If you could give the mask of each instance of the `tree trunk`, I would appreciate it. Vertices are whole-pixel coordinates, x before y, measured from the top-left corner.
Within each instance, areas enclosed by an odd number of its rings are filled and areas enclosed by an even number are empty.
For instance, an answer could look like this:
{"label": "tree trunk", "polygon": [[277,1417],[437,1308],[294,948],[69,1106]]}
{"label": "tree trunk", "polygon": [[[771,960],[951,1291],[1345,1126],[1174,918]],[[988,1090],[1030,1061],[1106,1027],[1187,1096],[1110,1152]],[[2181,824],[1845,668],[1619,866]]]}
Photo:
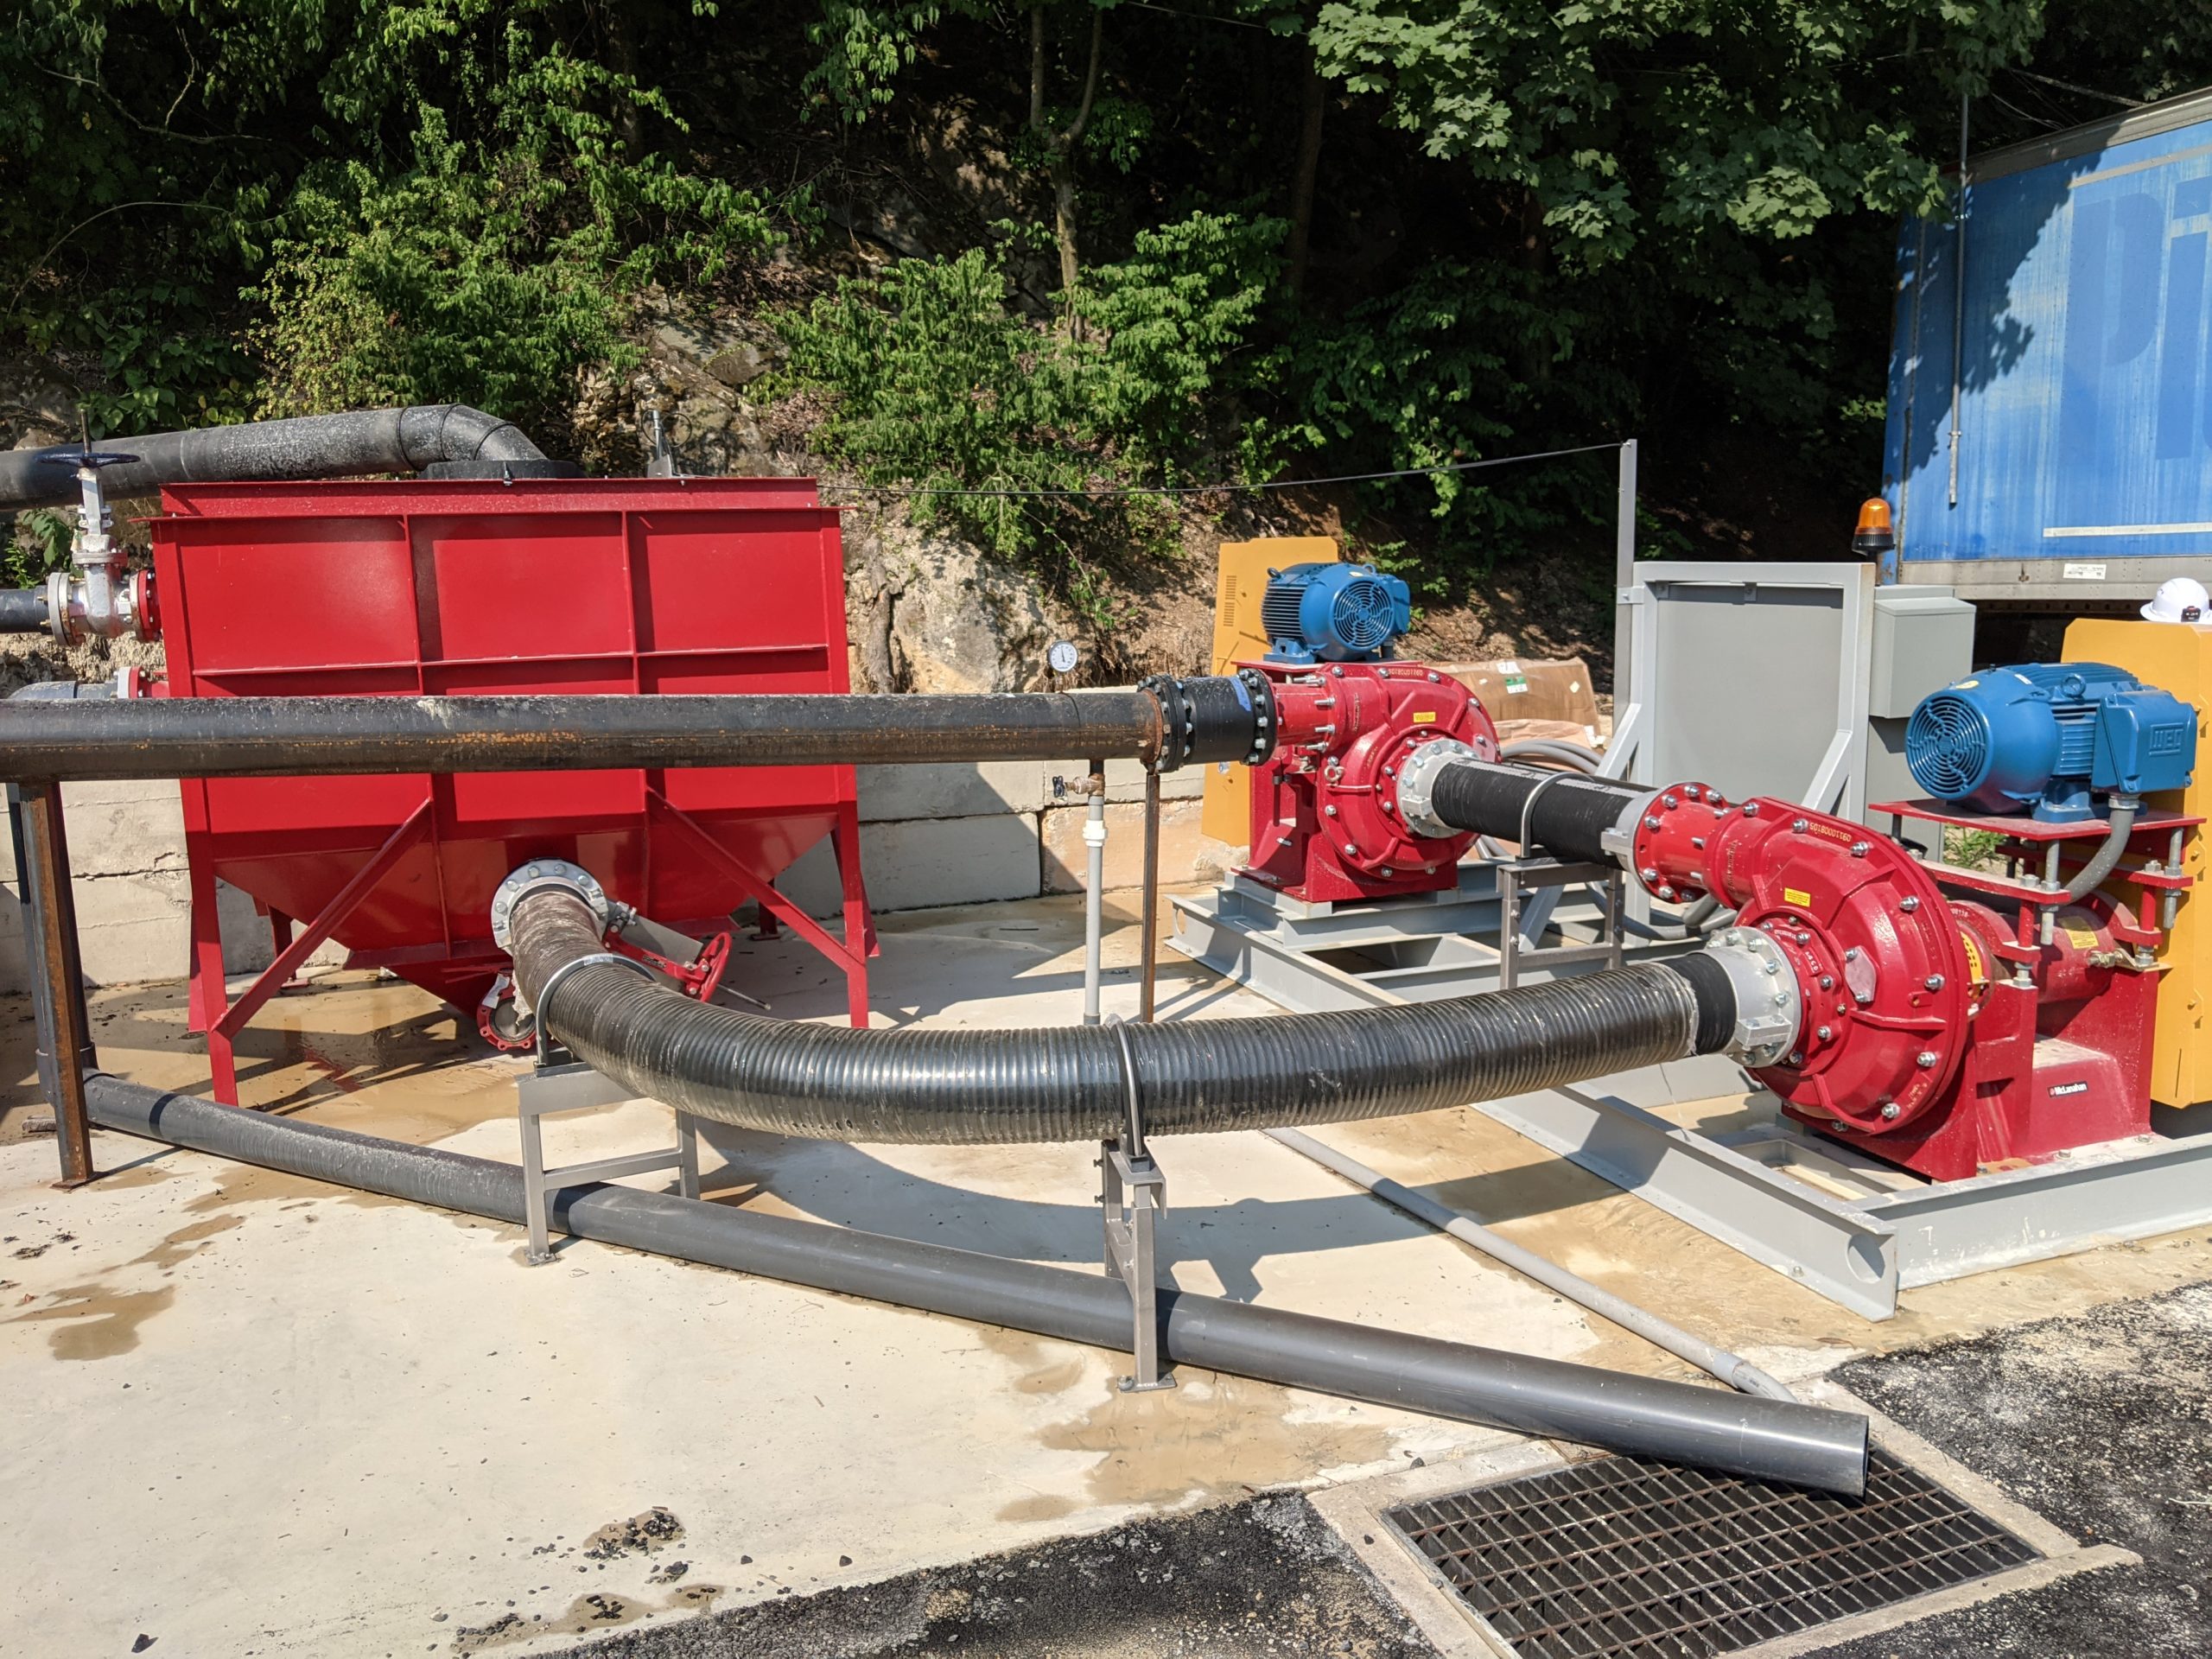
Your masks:
{"label": "tree trunk", "polygon": [[1301,124],[1292,193],[1292,216],[1287,246],[1287,288],[1294,310],[1301,305],[1309,263],[1310,244],[1325,108],[1325,85],[1318,69],[1315,54],[1309,41],[1306,48],[1302,92]]}
{"label": "tree trunk", "polygon": [[[634,0],[609,0],[605,11],[608,67],[634,86],[639,72],[639,35],[641,29]],[[617,99],[614,112],[618,139],[626,156],[633,162],[644,153],[644,141],[641,116],[634,99],[626,93]]]}
{"label": "tree trunk", "polygon": [[1074,156],[1094,107],[1103,62],[1103,10],[1093,8],[1088,62],[1081,102],[1069,125],[1057,133],[1049,130],[1045,120],[1046,38],[1043,5],[1031,8],[1030,125],[1045,144],[1053,194],[1055,238],[1058,251],[1062,289],[1067,308],[1067,324],[1071,333],[1080,328],[1076,292],[1080,276]]}

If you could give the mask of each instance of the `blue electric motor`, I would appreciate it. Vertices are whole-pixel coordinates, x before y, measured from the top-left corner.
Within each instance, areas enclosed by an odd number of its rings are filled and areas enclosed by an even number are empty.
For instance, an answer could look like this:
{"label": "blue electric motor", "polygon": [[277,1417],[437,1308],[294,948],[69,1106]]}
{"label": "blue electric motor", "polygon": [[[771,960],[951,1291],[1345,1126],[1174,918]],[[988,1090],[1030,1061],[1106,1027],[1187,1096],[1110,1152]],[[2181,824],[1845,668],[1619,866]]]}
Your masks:
{"label": "blue electric motor", "polygon": [[2019,665],[1990,670],[1929,695],[1916,708],[1906,731],[1906,760],[1916,783],[1933,797],[1997,816],[2030,815],[2046,822],[2070,822],[2104,815],[2105,798],[2114,792],[2135,796],[2184,787],[2191,781],[2198,721],[2190,706],[2111,665],[2089,663]]}
{"label": "blue electric motor", "polygon": [[1410,629],[1410,593],[1406,582],[1363,565],[1313,562],[1273,572],[1262,604],[1262,626],[1270,641],[1268,661],[1304,664],[1318,662],[1371,662],[1389,658],[1393,642]]}

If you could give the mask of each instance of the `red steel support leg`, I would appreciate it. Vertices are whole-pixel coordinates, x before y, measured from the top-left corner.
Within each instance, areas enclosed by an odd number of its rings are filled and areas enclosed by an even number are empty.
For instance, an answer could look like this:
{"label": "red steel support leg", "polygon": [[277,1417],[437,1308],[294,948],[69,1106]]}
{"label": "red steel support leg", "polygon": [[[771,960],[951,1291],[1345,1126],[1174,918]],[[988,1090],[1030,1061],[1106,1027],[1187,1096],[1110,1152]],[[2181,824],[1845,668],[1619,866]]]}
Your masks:
{"label": "red steel support leg", "polygon": [[410,849],[427,833],[431,823],[431,803],[427,798],[315,917],[306,923],[282,953],[208,1028],[207,1039],[215,1099],[225,1105],[238,1105],[233,1045],[235,1035],[377,886]]}
{"label": "red steel support leg", "polygon": [[862,880],[860,850],[861,835],[856,802],[846,802],[840,804],[836,828],[832,830],[832,851],[841,875],[850,1024],[864,1030],[870,1021],[867,960],[880,952]]}
{"label": "red steel support leg", "polygon": [[771,884],[758,878],[696,822],[656,791],[647,790],[648,810],[659,811],[761,907],[763,916],[773,914],[848,974],[850,1018],[857,1027],[867,1024],[866,957],[875,949],[872,919],[868,915],[857,858],[857,809],[853,807],[849,842],[855,851],[849,862],[841,855],[838,860],[846,894],[849,936],[853,906],[857,905],[864,919],[860,948],[849,948]]}
{"label": "red steel support leg", "polygon": [[207,1032],[219,1017],[227,1003],[224,961],[218,908],[216,879],[211,868],[196,861],[189,868],[189,919],[191,953],[187,1029],[193,1033]]}

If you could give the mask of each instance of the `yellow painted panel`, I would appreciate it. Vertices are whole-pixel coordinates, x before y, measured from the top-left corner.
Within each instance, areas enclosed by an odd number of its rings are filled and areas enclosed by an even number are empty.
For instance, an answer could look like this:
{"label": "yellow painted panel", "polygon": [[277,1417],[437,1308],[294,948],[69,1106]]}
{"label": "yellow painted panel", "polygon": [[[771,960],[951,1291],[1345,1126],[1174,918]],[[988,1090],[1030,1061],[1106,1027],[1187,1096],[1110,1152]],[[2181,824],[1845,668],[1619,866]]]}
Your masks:
{"label": "yellow painted panel", "polygon": [[[1264,657],[1270,643],[1262,626],[1262,604],[1270,570],[1303,563],[1342,562],[1342,552],[1335,541],[1328,537],[1277,537],[1222,543],[1219,553],[1219,573],[1211,673],[1228,673],[1236,663]],[[1243,766],[1210,769],[1205,778],[1202,826],[1205,836],[1236,845],[1246,844],[1249,832],[1248,772]]]}
{"label": "yellow painted panel", "polygon": [[[2212,625],[2153,622],[2133,619],[2082,618],[2069,624],[2061,656],[2067,661],[2110,663],[2190,703],[2199,712],[2199,747],[2194,782],[2188,789],[2146,797],[2151,806],[2212,818],[2212,728],[2206,716],[2212,705]],[[2205,1001],[2212,994],[2212,897],[2200,886],[2183,896],[2175,929],[2158,950],[2167,969],[2161,978],[2152,1058],[2150,1094],[2154,1101],[2171,1106],[2189,1106],[2212,1097],[2212,1038],[2208,1038]],[[2184,870],[2202,885],[2208,878],[2202,832],[2191,832],[2183,853]]]}

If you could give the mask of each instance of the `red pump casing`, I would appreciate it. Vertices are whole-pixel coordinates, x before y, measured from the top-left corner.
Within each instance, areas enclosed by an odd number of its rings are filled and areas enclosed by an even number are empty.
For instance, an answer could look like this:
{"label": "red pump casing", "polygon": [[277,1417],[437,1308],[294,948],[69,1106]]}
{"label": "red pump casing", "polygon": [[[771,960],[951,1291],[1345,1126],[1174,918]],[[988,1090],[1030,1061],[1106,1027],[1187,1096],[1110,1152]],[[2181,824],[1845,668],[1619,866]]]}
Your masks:
{"label": "red pump casing", "polygon": [[1305,902],[1344,902],[1452,888],[1458,882],[1458,864],[1473,834],[1434,840],[1414,833],[1400,816],[1395,791],[1398,769],[1410,752],[1426,743],[1451,739],[1487,761],[1498,756],[1497,727],[1464,683],[1425,664],[1401,662],[1300,665],[1262,661],[1239,664],[1267,677],[1276,706],[1279,740],[1271,757],[1251,768],[1249,855],[1245,874]]}
{"label": "red pump casing", "polygon": [[2101,893],[2060,912],[2051,944],[2031,944],[1986,905],[1945,897],[1930,873],[1898,843],[1861,825],[1766,798],[1736,804],[1694,783],[1661,791],[1648,804],[1632,840],[1635,873],[1646,887],[1667,898],[1713,893],[1777,944],[1794,984],[1777,980],[1776,995],[1797,1000],[1801,1022],[1796,1050],[1752,1075],[1779,1096],[1791,1118],[1931,1179],[1950,1180],[2150,1130],[2146,1066],[2156,999],[2156,974],[2134,947],[2157,937]]}

